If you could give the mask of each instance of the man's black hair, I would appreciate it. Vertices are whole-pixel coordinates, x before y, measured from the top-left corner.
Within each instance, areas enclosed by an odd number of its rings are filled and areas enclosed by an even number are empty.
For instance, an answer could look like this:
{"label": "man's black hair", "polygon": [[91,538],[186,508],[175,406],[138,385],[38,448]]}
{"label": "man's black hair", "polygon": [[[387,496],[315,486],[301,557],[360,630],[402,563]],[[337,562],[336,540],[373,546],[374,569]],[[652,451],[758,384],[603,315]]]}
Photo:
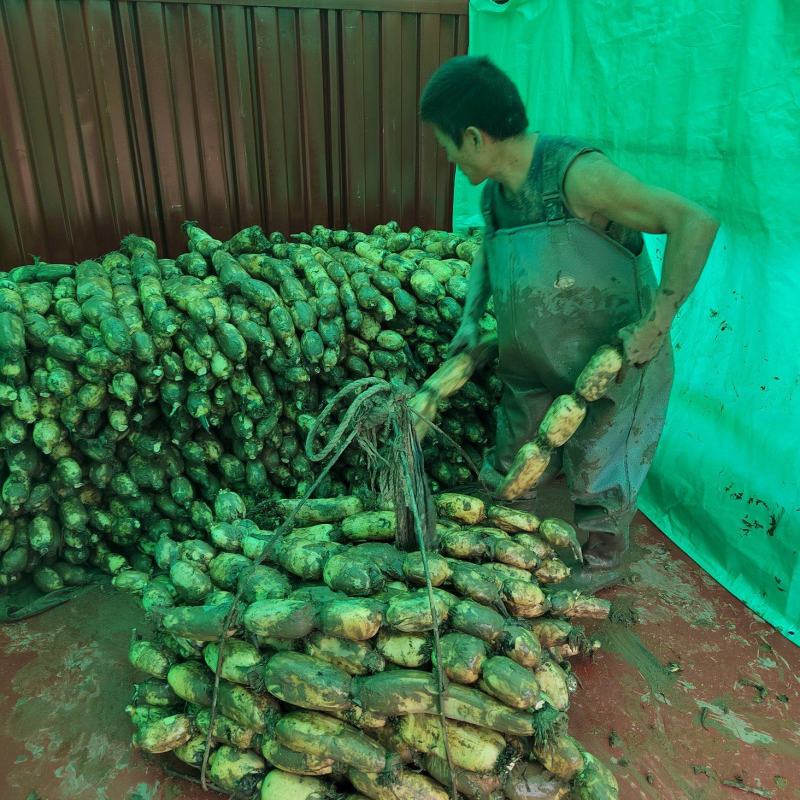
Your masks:
{"label": "man's black hair", "polygon": [[425,88],[420,103],[420,113],[423,121],[434,125],[461,147],[465,130],[472,125],[499,140],[509,139],[525,132],[528,126],[526,111],[518,90],[508,75],[485,57],[459,56],[447,61],[433,74]]}

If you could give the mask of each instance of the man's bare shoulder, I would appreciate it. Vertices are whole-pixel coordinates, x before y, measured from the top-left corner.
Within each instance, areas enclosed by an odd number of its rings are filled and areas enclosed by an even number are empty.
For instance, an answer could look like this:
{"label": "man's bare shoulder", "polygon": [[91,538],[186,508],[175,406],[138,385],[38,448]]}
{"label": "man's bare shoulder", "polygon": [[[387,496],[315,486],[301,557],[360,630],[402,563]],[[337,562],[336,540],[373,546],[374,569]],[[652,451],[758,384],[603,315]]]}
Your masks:
{"label": "man's bare shoulder", "polygon": [[564,185],[565,200],[576,216],[594,225],[602,224],[606,221],[613,221],[637,231],[653,233],[669,233],[689,218],[702,218],[703,223],[710,226],[717,223],[710,214],[698,205],[675,193],[643,182],[602,154],[594,152],[578,157],[565,176]]}
{"label": "man's bare shoulder", "polygon": [[565,198],[568,206],[577,217],[598,227],[603,227],[608,221],[588,200],[596,195],[598,190],[618,168],[614,164],[605,154],[597,151],[590,151],[578,155],[570,165],[565,174],[563,188]]}

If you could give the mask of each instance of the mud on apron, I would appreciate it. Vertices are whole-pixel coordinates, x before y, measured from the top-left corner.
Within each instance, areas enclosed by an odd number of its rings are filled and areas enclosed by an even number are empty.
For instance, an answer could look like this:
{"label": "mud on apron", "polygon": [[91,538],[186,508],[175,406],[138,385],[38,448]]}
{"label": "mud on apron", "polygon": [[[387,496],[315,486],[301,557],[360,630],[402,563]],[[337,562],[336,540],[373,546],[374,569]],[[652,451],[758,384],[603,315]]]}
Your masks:
{"label": "mud on apron", "polygon": [[[505,386],[498,412],[496,448],[487,455],[487,466],[505,475],[521,445],[535,437],[546,410],[557,395],[572,392],[576,378],[598,347],[616,341],[619,329],[641,318],[652,300],[657,283],[645,248],[638,257],[614,240],[583,222],[567,215],[561,189],[567,167],[561,172],[546,157],[543,162],[545,222],[521,227],[487,231],[484,242],[499,337],[499,375]],[[585,422],[562,450],[563,468],[576,510],[576,524],[584,530],[617,534],[626,539],[639,490],[651,464],[662,429],[673,375],[671,346],[667,341],[658,356],[643,368],[624,367],[620,380],[605,397],[589,405]]]}

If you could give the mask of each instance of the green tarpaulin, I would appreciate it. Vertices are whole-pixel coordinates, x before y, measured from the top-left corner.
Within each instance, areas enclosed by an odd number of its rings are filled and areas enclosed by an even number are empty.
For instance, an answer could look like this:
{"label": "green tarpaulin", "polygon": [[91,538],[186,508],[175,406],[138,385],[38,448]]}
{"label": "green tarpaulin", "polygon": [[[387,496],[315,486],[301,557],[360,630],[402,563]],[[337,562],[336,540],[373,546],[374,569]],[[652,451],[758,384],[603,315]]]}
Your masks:
{"label": "green tarpaulin", "polygon": [[[702,279],[673,326],[677,373],[665,433],[639,506],[679,546],[731,592],[797,644],[800,640],[800,310],[800,4],[783,1],[687,0],[670,3],[564,0],[471,0],[470,54],[488,55],[514,78],[525,100],[532,129],[588,139],[641,179],[680,193],[714,210],[723,224]],[[478,191],[457,175],[454,228],[480,224]],[[656,262],[663,251],[664,237],[652,237],[647,241]]]}

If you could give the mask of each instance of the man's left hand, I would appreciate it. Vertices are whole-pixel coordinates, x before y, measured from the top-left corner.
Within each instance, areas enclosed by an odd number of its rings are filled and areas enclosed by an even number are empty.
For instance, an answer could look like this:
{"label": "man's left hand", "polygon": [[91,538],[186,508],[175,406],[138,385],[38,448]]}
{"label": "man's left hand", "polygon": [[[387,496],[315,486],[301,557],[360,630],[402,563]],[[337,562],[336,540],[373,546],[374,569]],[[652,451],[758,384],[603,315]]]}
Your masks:
{"label": "man's left hand", "polygon": [[654,358],[658,353],[668,335],[668,326],[663,323],[649,319],[643,319],[620,330],[619,335],[622,342],[624,355],[628,363],[635,366],[642,366]]}

